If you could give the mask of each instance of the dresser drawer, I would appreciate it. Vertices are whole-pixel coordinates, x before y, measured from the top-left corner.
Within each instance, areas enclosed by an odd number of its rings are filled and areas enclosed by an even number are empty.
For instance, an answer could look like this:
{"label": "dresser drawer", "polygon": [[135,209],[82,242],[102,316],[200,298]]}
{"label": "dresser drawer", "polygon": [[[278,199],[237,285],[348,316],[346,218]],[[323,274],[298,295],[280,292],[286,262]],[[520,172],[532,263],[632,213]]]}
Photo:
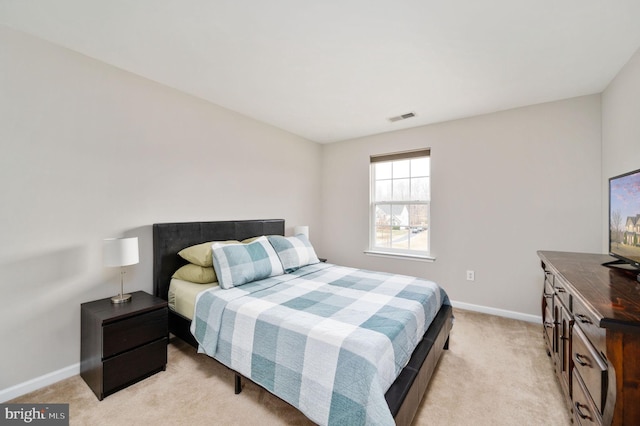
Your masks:
{"label": "dresser drawer", "polygon": [[543,295],[544,299],[547,307],[552,310],[553,308],[553,303],[554,289],[553,285],[549,283],[549,282],[546,278],[545,281]]}
{"label": "dresser drawer", "polygon": [[554,280],[554,290],[556,294],[560,300],[569,311],[573,310],[572,309],[572,297],[570,293],[567,289],[567,287],[562,280],[557,277]]}
{"label": "dresser drawer", "polygon": [[581,302],[578,298],[574,298],[573,305],[573,310],[574,322],[579,326],[581,330],[602,357],[606,359],[606,333],[605,329],[599,327],[596,320],[585,306]]}
{"label": "dresser drawer", "polygon": [[607,386],[607,366],[593,347],[589,342],[579,326],[574,326],[572,336],[572,357],[574,364],[574,373],[577,372],[582,380],[588,393],[596,407],[598,412],[602,413],[605,402]]}
{"label": "dresser drawer", "polygon": [[105,325],[103,331],[103,340],[102,357],[106,358],[128,350],[140,345],[168,336],[168,312],[166,308],[163,308],[141,314]]}
{"label": "dresser drawer", "polygon": [[103,369],[103,394],[106,395],[127,385],[144,378],[150,374],[165,368],[167,361],[167,346],[168,340],[165,336],[163,339],[145,345],[133,350],[114,357],[104,362]]}
{"label": "dresser drawer", "polygon": [[582,381],[576,371],[574,369],[573,376],[573,410],[575,419],[578,425],[601,425],[601,418],[589,396]]}
{"label": "dresser drawer", "polygon": [[549,349],[550,352],[553,352],[557,350],[555,346],[555,326],[554,322],[553,311],[549,309],[549,305],[548,304],[544,311],[544,316],[543,321],[544,331]]}
{"label": "dresser drawer", "polygon": [[556,350],[555,343],[555,321],[553,313],[554,311],[554,293],[552,281],[553,281],[552,275],[545,270],[545,278],[543,294],[543,302],[542,306],[543,310],[543,326],[547,342],[550,352],[554,352]]}

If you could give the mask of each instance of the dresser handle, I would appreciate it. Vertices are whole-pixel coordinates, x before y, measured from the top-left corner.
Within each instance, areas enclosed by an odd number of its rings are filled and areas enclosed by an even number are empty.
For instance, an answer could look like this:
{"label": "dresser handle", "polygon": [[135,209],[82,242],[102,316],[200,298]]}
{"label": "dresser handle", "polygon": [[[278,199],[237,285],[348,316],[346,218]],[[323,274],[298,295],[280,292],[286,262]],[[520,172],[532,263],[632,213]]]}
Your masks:
{"label": "dresser handle", "polygon": [[580,402],[575,402],[575,406],[576,410],[577,413],[580,418],[585,419],[592,421],[593,421],[592,417],[590,415],[586,414],[582,411],[582,407],[587,408],[585,409],[589,410],[588,406],[578,403]]}
{"label": "dresser handle", "polygon": [[549,328],[554,328],[554,323],[546,321],[544,323],[544,327]]}
{"label": "dresser handle", "polygon": [[553,295],[553,293],[543,293],[543,297],[546,298],[551,298]]}
{"label": "dresser handle", "polygon": [[556,289],[558,293],[564,293],[567,291],[562,287],[557,287]]}
{"label": "dresser handle", "polygon": [[592,322],[589,318],[582,314],[578,314],[574,316],[582,323],[588,324],[592,324]]}
{"label": "dresser handle", "polygon": [[574,357],[575,362],[582,366],[586,366],[591,367],[591,365],[589,361],[590,359],[587,357],[578,353],[576,353],[575,358]]}

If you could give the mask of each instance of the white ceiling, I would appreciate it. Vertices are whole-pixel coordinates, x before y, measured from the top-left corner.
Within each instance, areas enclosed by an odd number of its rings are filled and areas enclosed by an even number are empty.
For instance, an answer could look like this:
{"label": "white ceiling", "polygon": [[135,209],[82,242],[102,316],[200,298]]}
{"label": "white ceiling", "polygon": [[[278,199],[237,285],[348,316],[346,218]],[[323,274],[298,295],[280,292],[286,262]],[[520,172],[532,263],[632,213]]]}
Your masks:
{"label": "white ceiling", "polygon": [[[203,0],[0,0],[0,23],[204,99],[317,142],[326,143],[560,99],[601,92],[640,46],[640,0]],[[387,118],[413,111],[417,117],[391,124]]]}

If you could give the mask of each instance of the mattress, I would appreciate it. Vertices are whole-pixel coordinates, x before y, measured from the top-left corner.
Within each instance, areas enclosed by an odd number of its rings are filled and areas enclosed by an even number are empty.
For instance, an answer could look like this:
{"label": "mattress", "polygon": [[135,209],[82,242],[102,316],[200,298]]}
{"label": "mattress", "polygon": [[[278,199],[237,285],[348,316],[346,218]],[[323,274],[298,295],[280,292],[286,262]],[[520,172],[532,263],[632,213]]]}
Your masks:
{"label": "mattress", "polygon": [[168,294],[168,304],[170,309],[189,319],[193,318],[195,303],[198,294],[203,291],[219,285],[217,283],[205,284],[195,283],[172,278],[170,284]]}

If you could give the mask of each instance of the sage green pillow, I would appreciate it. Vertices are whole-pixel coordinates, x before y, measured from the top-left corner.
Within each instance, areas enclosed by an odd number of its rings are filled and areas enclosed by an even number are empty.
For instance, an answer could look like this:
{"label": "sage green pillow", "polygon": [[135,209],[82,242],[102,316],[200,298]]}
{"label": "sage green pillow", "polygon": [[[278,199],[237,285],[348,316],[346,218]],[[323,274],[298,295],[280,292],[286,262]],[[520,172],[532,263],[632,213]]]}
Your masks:
{"label": "sage green pillow", "polygon": [[198,265],[192,264],[186,264],[180,268],[173,274],[173,278],[179,279],[185,281],[202,284],[207,284],[212,283],[218,281],[213,267],[203,267]]}
{"label": "sage green pillow", "polygon": [[[177,254],[190,263],[203,267],[213,267],[212,252],[211,246],[215,241],[212,241],[194,245],[183,249]],[[218,241],[216,242],[221,244],[238,243],[240,241],[233,240],[228,241]]]}

